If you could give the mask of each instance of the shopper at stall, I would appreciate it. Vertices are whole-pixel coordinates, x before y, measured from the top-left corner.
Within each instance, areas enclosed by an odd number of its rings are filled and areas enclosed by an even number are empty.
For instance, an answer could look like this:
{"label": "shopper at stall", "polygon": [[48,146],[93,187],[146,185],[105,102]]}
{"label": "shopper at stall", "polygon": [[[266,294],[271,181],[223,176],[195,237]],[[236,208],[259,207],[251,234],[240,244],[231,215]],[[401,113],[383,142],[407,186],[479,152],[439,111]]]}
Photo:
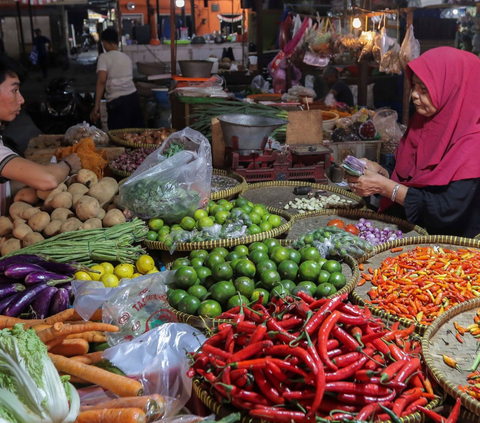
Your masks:
{"label": "shopper at stall", "polygon": [[47,78],[48,66],[48,51],[52,51],[52,45],[50,39],[42,35],[41,30],[37,28],[35,31],[35,37],[33,41],[33,46],[36,48],[38,60],[38,64],[42,73],[43,80]]}
{"label": "shopper at stall", "polygon": [[[76,173],[81,169],[80,158],[75,154],[69,155],[57,164],[40,165],[20,157],[10,149],[4,146],[0,136],[0,187],[1,215],[5,216],[8,209],[10,197],[10,189],[9,180],[17,181],[25,185],[42,190],[50,190],[56,188],[69,174]],[[20,84],[19,76],[22,72],[22,68],[5,55],[0,55],[0,124],[12,121],[19,115],[24,100],[19,90]]]}
{"label": "shopper at stall", "polygon": [[392,173],[373,162],[367,161],[367,169],[362,177],[349,177],[348,181],[354,193],[365,197],[376,193],[383,196],[380,211],[400,217],[426,228],[430,234],[445,234],[471,237],[480,233],[480,166],[479,162],[480,142],[480,86],[477,82],[480,71],[480,61],[476,55],[448,47],[441,47],[429,51],[407,65],[407,72],[412,90],[412,98],[417,112],[410,121],[408,129],[401,141],[396,153],[396,163]]}
{"label": "shopper at stall", "polygon": [[324,70],[323,74],[323,78],[330,89],[329,93],[327,95],[327,99],[331,94],[337,103],[345,103],[350,107],[354,107],[354,100],[352,92],[350,88],[344,81],[339,78],[339,73],[337,69],[333,66],[329,66]]}
{"label": "shopper at stall", "polygon": [[97,81],[95,103],[94,108],[90,116],[92,121],[97,121],[100,116],[100,103],[104,93],[107,101],[108,125],[109,130],[128,128],[140,128],[144,127],[144,121],[141,109],[139,96],[133,81],[132,63],[129,57],[118,50],[118,33],[112,28],[108,28],[102,32],[101,37],[103,47],[106,52],[101,54],[98,59],[97,68]]}

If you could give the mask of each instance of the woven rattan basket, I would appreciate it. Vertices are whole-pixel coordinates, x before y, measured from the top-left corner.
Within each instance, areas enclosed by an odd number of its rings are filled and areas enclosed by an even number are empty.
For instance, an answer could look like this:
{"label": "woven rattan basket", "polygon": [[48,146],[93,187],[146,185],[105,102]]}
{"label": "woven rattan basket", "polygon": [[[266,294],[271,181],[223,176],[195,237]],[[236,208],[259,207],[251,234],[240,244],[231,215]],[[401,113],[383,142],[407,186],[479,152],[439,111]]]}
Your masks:
{"label": "woven rattan basket", "polygon": [[[188,243],[181,243],[177,244],[176,251],[192,251],[198,249],[210,250],[217,247],[229,248],[244,244],[249,244],[255,242],[262,241],[269,238],[275,238],[289,231],[294,220],[294,219],[288,212],[267,207],[269,211],[282,217],[284,221],[282,225],[269,231],[237,238]],[[162,250],[167,251],[169,250],[164,243],[157,241],[149,241],[144,241],[147,248],[153,250]]]}
{"label": "woven rattan basket", "polygon": [[[455,339],[456,331],[453,324],[454,321],[464,328],[473,324],[476,312],[480,307],[480,298],[455,306],[443,314],[427,329],[422,341],[422,350],[428,369],[444,390],[455,399],[459,397],[463,406],[476,415],[475,421],[480,422],[480,402],[458,389],[459,385],[468,385],[466,377],[470,372],[469,370],[478,352],[478,340],[468,333],[463,336],[464,343],[462,344]],[[446,365],[443,360],[442,355],[450,356],[456,360],[461,370],[454,369]]]}
{"label": "woven rattan basket", "polygon": [[124,129],[112,130],[108,133],[110,139],[112,143],[123,146],[133,148],[158,148],[161,144],[157,145],[153,144],[141,143],[136,143],[124,140],[120,136],[127,133],[139,134],[143,132],[150,131],[155,131],[160,129],[158,128],[128,128]]}
{"label": "woven rattan basket", "polygon": [[[347,282],[345,286],[330,297],[334,297],[349,293],[354,289],[359,278],[359,271],[357,262],[351,256],[346,256],[342,265],[342,273],[347,276]],[[221,321],[209,318],[206,318],[195,316],[181,312],[169,306],[170,311],[174,313],[179,323],[185,323],[202,330],[208,328],[213,328],[226,321]],[[169,271],[172,267],[173,263],[169,263],[166,267]]]}
{"label": "woven rattan basket", "polygon": [[480,240],[480,234],[479,234],[475,236],[474,239],[479,240]]}
{"label": "woven rattan basket", "polygon": [[122,171],[112,168],[114,167],[108,166],[109,171],[114,175],[119,178],[123,178],[121,179],[128,178],[132,173],[133,172]]}
{"label": "woven rattan basket", "polygon": [[[364,200],[360,197],[355,195],[350,192],[340,188],[333,186],[297,181],[276,181],[272,182],[265,182],[250,184],[246,190],[239,195],[254,203],[261,203],[267,206],[282,209],[287,205],[289,201],[293,201],[297,198],[305,198],[305,196],[298,196],[293,194],[293,187],[309,186],[316,190],[322,190],[327,191],[330,195],[336,194],[348,200],[354,200],[354,209],[362,209],[366,207]],[[290,208],[288,212],[293,215],[298,212],[294,209]]]}
{"label": "woven rattan basket", "polygon": [[[448,236],[435,235],[435,236],[418,237],[401,239],[386,243],[377,247],[370,253],[359,259],[359,263],[363,263],[365,268],[370,267],[374,269],[379,268],[381,263],[388,257],[394,257],[412,249],[417,245],[426,246],[438,245],[447,246],[452,249],[457,249],[463,247],[467,247],[480,248],[480,241],[467,238],[463,238]],[[397,320],[406,326],[415,323],[417,333],[421,335],[425,334],[429,326],[424,324],[420,324],[408,319],[400,318],[377,307],[374,307],[365,303],[365,299],[369,298],[367,294],[373,285],[367,281],[362,287],[357,286],[351,294],[351,298],[354,303],[362,306],[366,305],[371,309],[372,313],[380,317],[391,320]],[[389,250],[400,247],[404,250],[394,253]]]}
{"label": "woven rattan basket", "polygon": [[213,176],[222,176],[234,179],[240,183],[232,188],[215,192],[212,191],[210,195],[210,199],[213,200],[227,199],[228,200],[235,198],[238,194],[244,191],[247,187],[247,183],[244,178],[240,175],[236,173],[223,170],[219,169],[213,169]]}

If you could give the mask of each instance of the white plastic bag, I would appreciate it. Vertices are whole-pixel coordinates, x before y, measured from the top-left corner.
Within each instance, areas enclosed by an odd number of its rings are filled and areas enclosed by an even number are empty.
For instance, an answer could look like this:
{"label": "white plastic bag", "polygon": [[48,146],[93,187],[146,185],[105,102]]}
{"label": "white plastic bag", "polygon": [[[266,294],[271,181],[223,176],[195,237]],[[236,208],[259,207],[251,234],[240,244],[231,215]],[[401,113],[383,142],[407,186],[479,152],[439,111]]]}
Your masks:
{"label": "white plastic bag", "polygon": [[419,57],[421,53],[419,40],[415,39],[413,25],[410,25],[407,29],[405,37],[400,48],[399,57],[402,68],[404,70],[406,69],[406,65],[411,61]]}
{"label": "white plastic bag", "polygon": [[[180,220],[184,217],[193,213],[196,209],[204,207],[208,203],[210,196],[212,169],[212,159],[210,143],[202,134],[189,128],[174,133],[165,140],[161,147],[147,157],[144,161],[120,188],[119,206],[144,220],[157,217],[169,223]],[[168,158],[162,155],[165,151],[175,144],[184,146],[184,150],[179,152]]]}
{"label": "white plastic bag", "polygon": [[185,405],[190,397],[192,389],[192,380],[186,376],[189,367],[189,363],[185,352],[195,352],[205,341],[204,335],[198,330],[186,324],[176,323],[168,323],[154,329],[130,342],[123,343],[112,348],[105,350],[103,356],[127,375],[136,379],[142,383],[146,395],[157,394],[164,396],[166,403],[166,410],[165,417],[175,416]]}
{"label": "white plastic bag", "polygon": [[177,321],[176,317],[170,309],[166,295],[167,289],[166,284],[173,283],[173,271],[166,271],[143,276],[135,278],[133,283],[125,283],[122,289],[117,290],[108,300],[104,302],[102,310],[102,319],[104,323],[112,324],[119,327],[119,331],[114,333],[106,333],[107,341],[111,346],[119,344],[125,341],[130,341],[150,330],[165,323],[173,322]]}
{"label": "white plastic bag", "polygon": [[78,124],[69,128],[65,134],[65,145],[72,145],[76,143],[85,138],[89,137],[93,139],[96,144],[108,144],[109,139],[106,133],[92,125],[85,122],[81,123],[83,124]]}
{"label": "white plastic bag", "polygon": [[270,88],[269,82],[264,79],[261,75],[257,75],[252,81],[251,86],[253,90],[258,89],[263,93],[268,93]]}

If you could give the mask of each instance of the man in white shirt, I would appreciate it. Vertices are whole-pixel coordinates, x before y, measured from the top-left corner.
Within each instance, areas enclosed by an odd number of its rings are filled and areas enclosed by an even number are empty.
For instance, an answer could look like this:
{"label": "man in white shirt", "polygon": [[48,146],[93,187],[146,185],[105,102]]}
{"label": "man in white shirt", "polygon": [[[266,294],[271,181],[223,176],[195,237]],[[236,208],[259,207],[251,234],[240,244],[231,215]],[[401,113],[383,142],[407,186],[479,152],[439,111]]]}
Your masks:
{"label": "man in white shirt", "polygon": [[107,101],[108,123],[108,130],[128,128],[144,128],[144,121],[140,104],[140,100],[133,79],[132,62],[128,56],[118,50],[118,33],[112,28],[108,28],[101,33],[101,41],[106,52],[99,56],[97,66],[97,72],[98,76],[96,90],[95,105],[90,117],[93,122],[97,121],[100,116],[100,102],[104,94]]}

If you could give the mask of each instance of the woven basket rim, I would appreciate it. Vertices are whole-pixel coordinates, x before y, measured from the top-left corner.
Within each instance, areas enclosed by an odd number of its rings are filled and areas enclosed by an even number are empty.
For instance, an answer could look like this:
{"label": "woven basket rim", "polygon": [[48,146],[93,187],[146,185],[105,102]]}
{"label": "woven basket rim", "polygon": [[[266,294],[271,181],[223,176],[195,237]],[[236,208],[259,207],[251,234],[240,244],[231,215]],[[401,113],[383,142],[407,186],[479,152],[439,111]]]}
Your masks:
{"label": "woven basket rim", "polygon": [[[284,210],[267,207],[267,210],[284,218],[287,221],[280,226],[269,231],[258,234],[245,236],[240,238],[224,239],[212,241],[206,241],[190,243],[178,243],[176,251],[190,251],[198,249],[203,249],[207,250],[220,247],[230,248],[239,245],[248,244],[270,238],[275,238],[289,230],[295,218]],[[148,249],[168,251],[168,248],[162,242],[145,240],[144,242]]]}
{"label": "woven basket rim", "polygon": [[214,167],[212,175],[223,176],[229,177],[238,181],[240,184],[232,188],[215,192],[215,193],[211,192],[210,196],[210,200],[214,200],[214,201],[234,196],[244,191],[246,186],[248,185],[245,179],[240,175],[234,172],[221,169],[215,169]]}
{"label": "woven basket rim", "polygon": [[455,399],[460,398],[463,406],[473,413],[477,416],[480,416],[480,402],[469,395],[459,390],[456,385],[449,381],[447,377],[436,367],[434,358],[430,352],[430,340],[447,321],[456,316],[462,313],[476,308],[480,308],[480,298],[476,298],[456,306],[448,310],[437,318],[427,330],[422,339],[422,353],[428,369],[433,375],[443,389],[451,396]]}
{"label": "woven basket rim", "polygon": [[[262,188],[275,187],[281,187],[310,186],[316,189],[328,191],[335,193],[356,201],[359,206],[354,208],[362,210],[367,208],[364,199],[350,192],[335,186],[321,184],[302,181],[269,181],[267,182],[259,182],[251,184],[248,184],[247,188],[238,196],[242,197],[248,191]],[[304,213],[301,215],[308,215],[311,213]]]}
{"label": "woven basket rim", "polygon": [[476,235],[473,239],[478,240],[480,240],[480,234]]}
{"label": "woven basket rim", "polygon": [[116,144],[132,148],[151,148],[158,149],[162,144],[157,145],[155,144],[140,143],[136,143],[124,140],[116,136],[120,134],[131,133],[139,133],[149,131],[154,131],[162,128],[126,128],[124,129],[118,129],[109,131],[108,135],[111,141]]}
{"label": "woven basket rim", "polygon": [[128,178],[133,172],[122,171],[115,169],[109,165],[108,168],[110,172],[116,176],[124,178]]}
{"label": "woven basket rim", "polygon": [[[444,244],[462,247],[480,248],[480,241],[469,238],[465,238],[452,236],[436,235],[431,235],[427,236],[413,237],[394,240],[378,246],[371,252],[358,259],[358,263],[362,263],[379,254],[394,248],[419,245],[420,244]],[[361,306],[366,306],[377,316],[389,320],[401,322],[404,326],[408,326],[414,323],[416,332],[421,335],[425,334],[427,330],[431,325],[420,324],[410,319],[400,318],[381,309],[377,308],[365,303],[364,298],[361,297],[353,290],[350,295],[352,302]]]}

